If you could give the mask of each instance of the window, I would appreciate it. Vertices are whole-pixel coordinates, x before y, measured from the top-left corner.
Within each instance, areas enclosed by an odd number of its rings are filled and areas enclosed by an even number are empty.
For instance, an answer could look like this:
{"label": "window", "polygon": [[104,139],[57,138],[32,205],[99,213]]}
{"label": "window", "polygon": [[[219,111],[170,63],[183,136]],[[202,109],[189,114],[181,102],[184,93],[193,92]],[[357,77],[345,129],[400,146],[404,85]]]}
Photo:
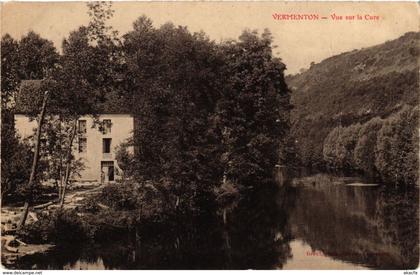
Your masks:
{"label": "window", "polygon": [[79,134],[85,134],[87,132],[86,125],[86,120],[79,120],[78,123],[78,130]]}
{"label": "window", "polygon": [[111,153],[111,138],[104,138],[103,141],[103,153]]}
{"label": "window", "polygon": [[79,153],[83,153],[87,152],[87,139],[85,138],[79,138]]}
{"label": "window", "polygon": [[111,120],[109,119],[104,119],[103,122],[103,127],[102,125],[103,129],[102,127],[103,131],[103,134],[106,134],[111,133]]}

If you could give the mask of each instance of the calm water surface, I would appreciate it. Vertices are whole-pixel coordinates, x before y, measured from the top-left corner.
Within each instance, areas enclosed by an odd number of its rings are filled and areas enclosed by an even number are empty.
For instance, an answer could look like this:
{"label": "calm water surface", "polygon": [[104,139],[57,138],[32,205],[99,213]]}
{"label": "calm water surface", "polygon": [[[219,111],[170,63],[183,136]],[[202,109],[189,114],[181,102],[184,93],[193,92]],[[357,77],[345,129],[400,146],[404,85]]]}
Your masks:
{"label": "calm water surface", "polygon": [[336,177],[324,174],[320,174],[313,176],[293,179],[291,186],[284,187],[279,190],[263,190],[251,197],[243,199],[235,209],[227,211],[227,225],[220,222],[210,222],[198,228],[187,228],[181,232],[175,232],[149,240],[134,242],[126,238],[103,245],[56,248],[45,254],[38,254],[22,257],[10,268],[27,269],[415,269],[419,263],[418,236],[418,190],[401,190],[379,186],[352,186],[347,184],[360,180]]}

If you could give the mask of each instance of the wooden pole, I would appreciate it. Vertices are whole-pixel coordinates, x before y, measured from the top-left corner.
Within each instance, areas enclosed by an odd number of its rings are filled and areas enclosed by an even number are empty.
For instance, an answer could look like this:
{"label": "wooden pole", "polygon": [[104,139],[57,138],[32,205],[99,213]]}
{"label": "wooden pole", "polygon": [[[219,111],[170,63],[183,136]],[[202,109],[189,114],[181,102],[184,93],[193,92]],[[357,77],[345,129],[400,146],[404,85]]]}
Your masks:
{"label": "wooden pole", "polygon": [[69,145],[67,149],[66,162],[66,168],[64,181],[62,191],[61,197],[60,208],[62,208],[64,204],[66,189],[69,179],[70,175],[71,163],[71,158],[73,143],[74,139],[76,135],[77,129],[77,119],[75,119],[74,123],[69,142]]}
{"label": "wooden pole", "polygon": [[45,91],[42,106],[41,111],[38,117],[38,125],[36,133],[34,155],[32,165],[31,172],[28,184],[28,186],[30,189],[30,194],[29,203],[27,200],[24,205],[24,210],[20,219],[17,229],[21,229],[24,225],[26,221],[29,209],[30,203],[33,198],[33,186],[39,159],[41,133],[45,115],[47,103],[49,98],[49,91]]}

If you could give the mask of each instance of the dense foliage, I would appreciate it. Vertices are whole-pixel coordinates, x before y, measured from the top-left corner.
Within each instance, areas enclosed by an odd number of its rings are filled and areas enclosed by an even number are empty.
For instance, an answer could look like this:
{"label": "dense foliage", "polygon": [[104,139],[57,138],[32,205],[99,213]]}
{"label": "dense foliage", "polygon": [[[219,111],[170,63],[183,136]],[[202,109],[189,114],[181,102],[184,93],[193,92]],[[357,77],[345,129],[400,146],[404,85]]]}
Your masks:
{"label": "dense foliage", "polygon": [[141,17],[133,24],[134,30],[124,35],[123,49],[126,60],[127,72],[125,82],[131,87],[130,92],[126,97],[133,102],[133,112],[136,118],[133,143],[136,153],[130,162],[122,150],[120,158],[131,164],[132,177],[141,181],[150,181],[153,186],[164,189],[170,194],[166,202],[181,212],[200,211],[213,202],[214,192],[225,180],[245,186],[258,185],[271,182],[274,167],[279,161],[280,149],[288,132],[289,93],[283,78],[284,64],[272,56],[271,35],[267,30],[261,36],[254,32],[245,31],[238,40],[219,44],[210,41],[204,33],[191,33],[184,27],[176,27],[169,23],[155,29],[149,18]]}
{"label": "dense foliage", "polygon": [[324,141],[323,148],[323,159],[329,167],[342,170],[352,170],[361,171],[365,174],[375,177],[379,177],[386,182],[410,184],[414,184],[418,183],[419,173],[418,168],[419,164],[418,160],[419,150],[418,146],[419,142],[418,122],[419,116],[419,111],[418,107],[414,107],[404,106],[401,111],[385,119],[381,119],[376,117],[363,124],[354,124],[347,127],[338,127],[333,129],[328,135]]}
{"label": "dense foliage", "polygon": [[220,130],[222,134],[223,152],[222,160],[226,179],[247,186],[261,185],[272,180],[274,165],[279,164],[280,148],[284,149],[286,137],[289,129],[289,113],[290,107],[288,90],[283,77],[285,66],[280,60],[272,56],[272,36],[267,30],[259,38],[256,32],[244,32],[239,38],[238,42],[232,42],[221,46],[225,56],[227,75],[229,76],[225,84],[221,98],[218,104],[217,117]]}
{"label": "dense foliage", "polygon": [[377,142],[375,149],[375,166],[384,180],[391,181],[398,183],[418,184],[419,174],[419,131],[418,127],[419,117],[419,107],[413,108],[405,108],[396,115],[385,121],[384,125],[378,133]]}
{"label": "dense foliage", "polygon": [[184,211],[198,209],[196,198],[204,195],[209,196],[213,185],[217,183],[221,169],[218,161],[217,134],[212,130],[214,109],[222,82],[221,61],[214,44],[202,33],[191,34],[185,27],[177,27],[168,23],[157,29],[153,27],[150,20],[141,16],[134,24],[134,30],[124,35],[124,48],[128,69],[125,79],[131,87],[129,96],[132,100],[135,107],[133,111],[136,118],[134,137],[135,155],[133,165],[134,177],[138,180],[151,181],[157,185],[170,188],[172,194],[167,203]]}

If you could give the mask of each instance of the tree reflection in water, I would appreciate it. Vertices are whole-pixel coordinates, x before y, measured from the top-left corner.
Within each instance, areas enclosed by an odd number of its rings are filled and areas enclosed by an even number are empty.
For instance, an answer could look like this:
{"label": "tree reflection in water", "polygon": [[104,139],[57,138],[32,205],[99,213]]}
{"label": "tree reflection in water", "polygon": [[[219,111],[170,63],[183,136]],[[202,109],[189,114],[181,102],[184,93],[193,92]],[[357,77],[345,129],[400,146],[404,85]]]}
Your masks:
{"label": "tree reflection in water", "polygon": [[238,206],[228,217],[228,222],[224,229],[226,243],[231,245],[225,245],[225,249],[229,263],[223,268],[236,269],[266,269],[281,268],[288,259],[291,258],[291,253],[289,243],[291,239],[291,235],[288,229],[288,213],[294,202],[292,195],[286,188],[280,190],[274,188],[263,188],[251,196],[245,198],[240,202]]}
{"label": "tree reflection in water", "polygon": [[418,189],[401,189],[381,187],[353,187],[342,184],[325,184],[326,180],[310,177],[300,181],[300,186],[295,189],[298,190],[296,207],[291,214],[290,222],[294,237],[302,240],[308,244],[313,250],[322,251],[325,255],[339,260],[361,265],[376,269],[413,269],[417,267],[419,259],[418,240]]}
{"label": "tree reflection in water", "polygon": [[301,251],[292,251],[290,241],[295,240],[304,242],[301,248],[321,252],[322,256],[311,262],[311,268],[328,267],[331,262],[343,262],[342,268],[358,268],[362,266],[377,269],[416,269],[419,260],[418,239],[418,189],[403,190],[380,187],[363,187],[345,186],[338,178],[326,175],[296,179],[292,187],[275,188],[267,187],[252,191],[227,212],[225,225],[221,216],[210,215],[188,222],[175,222],[167,227],[153,229],[151,236],[137,241],[131,236],[122,236],[119,240],[99,245],[88,245],[83,247],[57,248],[49,253],[27,256],[20,259],[10,268],[25,269],[195,269],[269,269],[285,267],[286,263],[305,269],[305,257]]}
{"label": "tree reflection in water", "polygon": [[154,238],[144,238],[140,241],[135,241],[131,238],[126,238],[103,245],[57,248],[46,254],[42,254],[27,256],[19,260],[13,268],[24,269],[149,269],[270,269],[282,266],[291,256],[289,243],[291,236],[287,228],[289,207],[293,204],[293,200],[286,190],[280,190],[274,185],[254,190],[240,200],[235,208],[228,212],[226,225],[220,216],[208,216],[194,222],[195,226],[178,224],[163,230],[158,230]]}

